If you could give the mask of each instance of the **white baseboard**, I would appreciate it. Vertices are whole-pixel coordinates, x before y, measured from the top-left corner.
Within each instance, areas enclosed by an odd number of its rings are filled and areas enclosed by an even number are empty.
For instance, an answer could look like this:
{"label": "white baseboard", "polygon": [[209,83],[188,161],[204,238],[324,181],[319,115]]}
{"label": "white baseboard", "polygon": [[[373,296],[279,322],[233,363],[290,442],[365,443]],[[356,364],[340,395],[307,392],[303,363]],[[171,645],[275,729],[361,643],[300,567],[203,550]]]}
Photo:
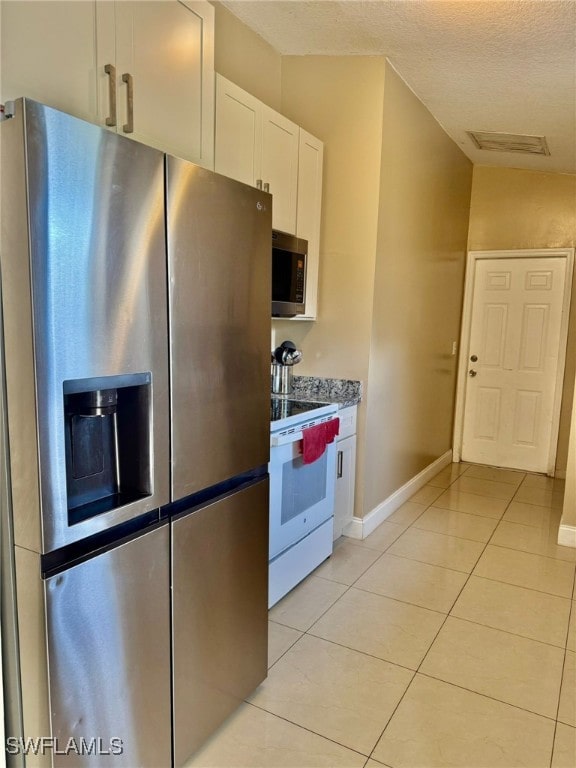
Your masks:
{"label": "white baseboard", "polygon": [[348,537],[359,539],[364,539],[371,533],[385,520],[440,471],[452,462],[452,451],[449,450],[406,483],[362,518],[354,517],[351,523],[349,523],[344,533]]}
{"label": "white baseboard", "polygon": [[347,525],[343,531],[344,536],[356,539],[363,539],[362,531],[363,527],[362,518],[353,517],[351,521]]}
{"label": "white baseboard", "polygon": [[576,526],[561,524],[559,529],[558,538],[558,545],[572,547],[576,548]]}

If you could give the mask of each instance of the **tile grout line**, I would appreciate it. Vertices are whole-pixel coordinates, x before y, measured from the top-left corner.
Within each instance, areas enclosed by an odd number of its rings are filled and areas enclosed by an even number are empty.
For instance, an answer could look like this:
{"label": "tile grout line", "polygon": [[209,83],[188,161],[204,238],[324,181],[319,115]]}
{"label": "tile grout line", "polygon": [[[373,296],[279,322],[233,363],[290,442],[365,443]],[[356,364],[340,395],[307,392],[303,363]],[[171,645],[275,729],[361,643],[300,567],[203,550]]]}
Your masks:
{"label": "tile grout line", "polygon": [[[455,483],[469,471],[470,467],[466,467],[466,469],[462,472],[449,484],[447,488],[440,488],[441,492],[435,500],[424,506],[421,513],[409,523],[399,535],[382,550],[373,550],[369,547],[366,548],[379,553],[377,558],[371,563],[355,578],[353,582],[349,584],[345,584],[320,576],[317,577],[329,582],[337,584],[346,587],[343,593],[320,614],[306,630],[297,629],[289,625],[285,625],[278,621],[272,620],[276,623],[294,630],[301,633],[300,635],[284,652],[272,665],[270,669],[290,650],[295,646],[304,635],[316,638],[364,655],[408,671],[413,674],[408,684],[406,689],[400,698],[396,706],[387,720],[382,731],[370,753],[366,758],[366,765],[372,757],[377,746],[408,691],[411,687],[417,675],[420,674],[426,677],[438,680],[446,685],[453,685],[458,688],[494,701],[502,704],[549,720],[554,718],[548,718],[544,715],[539,714],[507,702],[503,702],[499,699],[490,696],[438,678],[432,676],[420,671],[421,667],[428,655],[438,636],[445,625],[449,617],[455,618],[459,620],[467,621],[469,623],[494,629],[516,637],[532,640],[539,643],[553,647],[559,647],[549,643],[531,638],[511,632],[486,625],[466,619],[461,619],[452,615],[451,613],[455,605],[469,581],[480,559],[490,544],[495,533],[498,527],[510,505],[514,501],[517,494],[524,482],[527,476],[526,474],[521,482],[516,488],[513,496],[508,502],[501,515],[497,518],[487,518],[488,519],[496,520],[496,525],[490,536],[486,542],[479,542],[473,539],[467,539],[464,537],[440,533],[440,535],[450,536],[453,538],[458,538],[467,541],[473,541],[476,543],[484,545],[473,566],[470,572],[459,571],[439,565],[422,561],[416,561],[412,558],[394,554],[389,552],[390,548],[395,544],[402,535],[412,528],[422,531],[439,534],[435,531],[427,531],[427,529],[419,528],[416,524],[419,519],[424,515],[427,510],[434,506],[442,494],[450,489],[451,486]],[[315,626],[325,615],[333,607],[339,602],[341,598],[349,592],[353,588],[371,594],[376,594],[403,604],[430,611],[433,613],[439,613],[445,616],[443,621],[431,642],[429,647],[419,664],[416,670],[404,666],[373,655],[347,646],[324,638],[320,638],[316,635],[314,635],[312,631]],[[419,605],[402,600],[377,593],[355,586],[358,580],[364,576],[367,571],[378,563],[386,553],[390,556],[419,562],[432,567],[441,568],[459,573],[465,573],[466,579],[446,614],[442,611],[438,611]],[[356,750],[322,735],[321,733],[317,735],[354,752],[362,756],[366,756],[363,753]],[[533,554],[538,556],[538,553],[528,553],[523,550],[517,550],[507,547],[501,547],[499,548],[522,552],[526,554]],[[479,578],[487,578],[491,581],[508,584],[500,579],[489,579],[489,577],[476,577]],[[496,501],[502,501],[504,500],[483,496],[474,493],[481,498],[487,498]],[[521,587],[542,594],[552,594],[536,590],[532,590],[528,587]],[[474,513],[462,512],[460,514],[471,514],[477,517],[487,517],[483,515],[474,515]],[[305,730],[310,730],[304,726],[294,723],[297,727],[301,727]],[[548,557],[548,559],[558,560],[558,558],[553,558],[546,555],[539,555],[540,556]],[[257,705],[252,705],[267,712],[269,711]],[[560,696],[559,694],[557,712],[558,714],[560,703]],[[460,510],[450,510],[449,508],[445,511],[453,511],[460,512]],[[566,653],[567,649],[565,647],[564,662],[566,659]],[[574,580],[573,587],[572,596],[574,596]],[[557,725],[557,717],[555,723],[555,732]],[[564,596],[552,595],[560,597],[565,600]],[[438,509],[445,509],[442,507],[435,507]],[[293,722],[285,718],[280,718],[288,720],[286,722]],[[574,605],[571,603],[571,611]],[[274,713],[268,713],[278,717]],[[350,543],[354,544],[353,538]],[[531,505],[538,507],[542,505]],[[552,760],[553,748],[552,750],[551,758]],[[316,733],[314,730],[309,732]],[[474,478],[480,480],[483,478]],[[500,545],[491,545],[495,547]],[[563,563],[568,561],[559,561]],[[569,623],[567,632],[569,632]],[[513,586],[521,586],[519,585],[510,585]],[[552,746],[554,748],[554,741]],[[388,521],[394,523],[394,521]]]}
{"label": "tile grout line", "polygon": [[572,614],[575,610],[574,599],[576,595],[576,573],[573,581],[572,594],[570,604],[570,608],[568,620],[568,626],[566,635],[564,659],[563,663],[560,687],[553,738],[553,744],[552,753],[550,761],[550,768],[552,768],[553,761],[556,744],[556,736],[558,729],[558,722],[564,723],[559,719],[561,699],[563,691],[564,677],[568,656],[568,641],[570,634],[570,626]]}
{"label": "tile grout line", "polygon": [[[395,714],[404,700],[414,681],[424,661],[442,629],[445,625],[450,613],[456,602],[470,578],[470,573],[458,593],[438,630],[434,636],[426,652],[422,658],[410,682],[387,721],[370,754],[371,758],[385,733]],[[449,485],[451,485],[458,479],[464,475],[469,468],[464,471]],[[480,556],[484,551],[484,547]]]}
{"label": "tile grout line", "polygon": [[[372,757],[377,746],[381,740],[394,716],[407,694],[418,674],[420,674],[431,677],[420,670],[431,649],[445,625],[455,605],[466,586],[469,582],[474,570],[489,544],[498,526],[496,526],[482,550],[469,574],[467,576],[466,580],[459,591],[448,612],[445,619],[442,623],[422,659],[413,677],[390,717],[387,721],[370,755]],[[524,480],[523,480],[510,500],[504,509],[501,516],[498,519],[498,523],[502,520],[508,508],[513,501]],[[456,478],[450,485],[452,485],[470,469],[468,467],[463,473]],[[464,688],[462,689],[478,695],[485,695],[469,689]],[[514,707],[515,706],[506,702],[502,702],[498,699],[493,700],[506,705]],[[453,684],[438,678],[440,682],[449,685]],[[552,746],[550,760],[552,759],[552,755],[554,743],[553,741]],[[418,518],[409,526],[409,528],[415,523]],[[537,713],[531,713],[542,717]],[[523,708],[515,707],[517,710]],[[487,696],[485,698],[492,698]]]}
{"label": "tile grout line", "polygon": [[[325,640],[324,638],[320,638],[312,633],[311,631],[314,627],[332,607],[334,607],[341,599],[345,595],[351,590],[356,582],[364,575],[365,571],[357,577],[352,584],[348,585],[341,585],[347,587],[345,591],[329,606],[317,617],[310,627],[303,631],[301,630],[295,630],[297,631],[301,631],[302,635],[279,657],[269,669],[272,669],[283,656],[290,650],[301,640],[304,635],[308,635],[317,639]],[[411,683],[415,676],[416,672],[412,669],[403,666],[371,655],[356,649],[349,648],[348,646],[342,645],[338,643],[334,643],[333,641],[324,641],[326,642],[330,642],[335,645],[346,648],[347,650],[351,650],[377,660],[382,661],[388,664],[404,669],[412,673],[412,677],[403,695],[400,699],[397,706],[399,705],[403,698]],[[376,740],[375,744],[370,753],[367,757],[367,763],[371,758],[371,756],[383,733],[395,712],[397,708],[396,706],[386,723],[383,730],[380,735]],[[425,507],[422,511],[406,528],[399,536],[398,538],[404,534],[413,524],[413,523],[417,521],[433,503],[433,502],[428,505],[422,505]],[[396,539],[388,545],[385,550],[381,551],[380,555],[376,559],[366,570],[369,570],[369,568],[376,564],[387,551],[398,539]],[[402,601],[395,601],[408,605],[413,605]],[[290,627],[288,628],[295,629],[294,627]],[[322,578],[321,576],[316,578]],[[325,581],[329,581],[327,578]],[[374,594],[373,592],[368,594]],[[419,605],[414,607],[420,607]],[[440,613],[439,611],[434,613]],[[287,624],[282,626],[288,626]],[[268,714],[274,714],[273,712]],[[331,582],[334,583],[339,583],[337,582]],[[427,610],[432,610],[430,609],[424,609]]]}
{"label": "tile grout line", "polygon": [[258,710],[281,720],[318,737],[324,740],[328,741],[369,760],[370,757],[357,749],[337,741],[332,738],[319,733],[307,727],[293,721],[286,717],[270,711],[250,701],[244,700],[244,702]]}

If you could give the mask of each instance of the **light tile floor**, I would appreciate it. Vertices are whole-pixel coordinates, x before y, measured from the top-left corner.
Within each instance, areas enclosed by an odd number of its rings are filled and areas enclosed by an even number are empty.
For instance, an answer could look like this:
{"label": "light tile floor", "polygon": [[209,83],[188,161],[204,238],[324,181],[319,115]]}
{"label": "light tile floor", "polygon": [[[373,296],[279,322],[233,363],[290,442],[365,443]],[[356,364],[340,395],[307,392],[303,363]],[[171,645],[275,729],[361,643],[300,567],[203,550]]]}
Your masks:
{"label": "light tile floor", "polygon": [[321,768],[382,768],[574,768],[576,764],[576,595],[574,591],[576,550],[556,545],[564,483],[525,473],[456,463],[443,470],[364,541],[342,538],[337,543],[333,556],[270,611],[269,677],[247,701],[236,711],[187,765],[203,768]]}

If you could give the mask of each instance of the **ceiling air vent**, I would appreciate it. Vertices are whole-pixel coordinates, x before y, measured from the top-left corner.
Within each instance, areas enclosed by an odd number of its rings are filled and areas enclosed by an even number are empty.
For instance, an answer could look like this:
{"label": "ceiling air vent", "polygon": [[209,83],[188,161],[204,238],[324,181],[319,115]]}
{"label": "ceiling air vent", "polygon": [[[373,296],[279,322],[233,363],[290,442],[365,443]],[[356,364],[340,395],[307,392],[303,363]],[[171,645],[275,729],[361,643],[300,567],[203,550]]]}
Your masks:
{"label": "ceiling air vent", "polygon": [[481,131],[467,131],[468,134],[477,148],[481,150],[522,153],[540,155],[551,155],[545,137]]}

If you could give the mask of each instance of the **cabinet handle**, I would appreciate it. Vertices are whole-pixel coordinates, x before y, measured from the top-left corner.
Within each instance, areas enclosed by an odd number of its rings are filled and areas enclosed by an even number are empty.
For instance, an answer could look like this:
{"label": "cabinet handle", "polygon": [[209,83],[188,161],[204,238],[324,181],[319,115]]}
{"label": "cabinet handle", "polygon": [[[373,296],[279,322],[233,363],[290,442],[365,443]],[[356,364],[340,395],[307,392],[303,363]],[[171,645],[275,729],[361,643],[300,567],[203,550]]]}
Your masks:
{"label": "cabinet handle", "polygon": [[258,190],[262,190],[262,179],[257,179],[256,182],[256,187]]}
{"label": "cabinet handle", "polygon": [[133,76],[127,72],[122,75],[122,80],[127,86],[127,98],[128,120],[123,126],[123,133],[131,133],[134,131],[133,110]]}
{"label": "cabinet handle", "polygon": [[269,192],[270,188],[270,187],[269,183],[264,183],[263,186],[263,191],[265,192]]}
{"label": "cabinet handle", "polygon": [[343,451],[339,450],[337,453],[337,478],[341,478],[343,475]]}
{"label": "cabinet handle", "polygon": [[109,103],[110,115],[105,120],[105,125],[111,127],[116,126],[117,122],[116,93],[116,69],[112,64],[107,64],[104,68],[105,73],[107,74],[109,79],[108,83],[109,91]]}

